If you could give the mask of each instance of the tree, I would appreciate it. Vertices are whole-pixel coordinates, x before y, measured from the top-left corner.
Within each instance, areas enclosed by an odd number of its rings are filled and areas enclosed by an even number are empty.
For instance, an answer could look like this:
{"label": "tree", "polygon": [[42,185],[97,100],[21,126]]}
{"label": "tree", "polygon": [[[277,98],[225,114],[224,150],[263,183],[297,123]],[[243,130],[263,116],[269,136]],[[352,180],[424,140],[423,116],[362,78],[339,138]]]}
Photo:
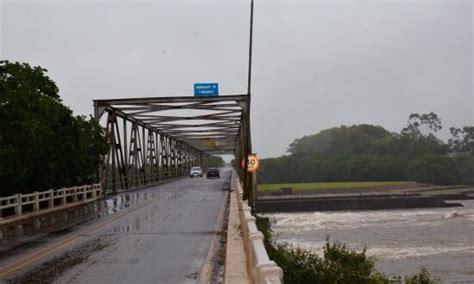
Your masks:
{"label": "tree", "polygon": [[459,184],[461,181],[460,173],[458,169],[454,160],[448,157],[442,156],[423,156],[415,159],[409,162],[407,167],[408,169],[409,177],[413,180],[424,183],[445,185],[450,184]]}
{"label": "tree", "polygon": [[473,185],[474,183],[474,155],[466,156],[468,155],[464,155],[455,157],[455,158],[461,177],[463,185],[464,184],[469,184]]}
{"label": "tree", "polygon": [[450,151],[453,155],[456,161],[459,170],[461,175],[462,181],[465,184],[474,184],[474,126],[466,126],[462,128],[449,128],[452,135],[448,142]]}
{"label": "tree", "polygon": [[2,105],[10,103],[5,99],[10,95],[20,95],[24,97],[38,96],[52,99],[53,101],[60,102],[61,100],[58,94],[59,89],[54,82],[44,73],[48,71],[38,66],[32,68],[29,64],[25,63],[21,64],[17,62],[15,63],[11,63],[7,61],[0,61],[0,94],[3,94],[2,99]]}
{"label": "tree", "polygon": [[[379,126],[363,124],[359,125],[335,127],[323,130],[316,134],[296,139],[290,145],[288,149],[291,155],[261,160],[261,166],[258,174],[259,182],[266,183],[316,182],[335,181],[353,181],[412,180],[421,182],[445,184],[460,183],[460,176],[466,184],[474,179],[472,172],[472,159],[459,159],[455,161],[447,156],[449,146],[435,136],[435,132],[441,129],[441,119],[434,113],[420,115],[416,114],[410,115],[408,126],[400,133],[392,133]],[[471,138],[463,139],[466,145],[470,145]]]}
{"label": "tree", "polygon": [[72,111],[62,104],[58,94],[59,90],[55,83],[45,74],[47,70],[40,67],[33,67],[25,63],[11,63],[7,61],[0,61],[0,185],[2,195],[6,195],[21,192],[29,192],[93,182],[98,180],[97,170],[99,167],[101,155],[105,154],[108,148],[103,130],[93,118],[74,117]]}
{"label": "tree", "polygon": [[418,139],[434,136],[434,133],[442,129],[441,119],[433,111],[428,114],[422,114],[414,113],[409,116],[408,125],[402,130],[402,134],[408,135],[414,140],[420,140]]}
{"label": "tree", "polygon": [[320,155],[332,156],[351,153],[356,154],[370,153],[375,142],[379,140],[385,139],[390,136],[390,132],[379,126],[364,124],[361,125],[343,126],[323,130],[316,134],[296,139],[289,145],[288,152],[294,155],[306,155],[309,153],[322,154]]}
{"label": "tree", "polygon": [[407,127],[403,128],[401,132],[397,137],[399,148],[402,149],[404,155],[414,157],[412,156],[433,155],[433,154],[440,155],[445,155],[448,151],[448,147],[442,140],[438,139],[435,135],[436,132],[442,129],[441,119],[433,111],[428,114],[421,114],[415,113],[410,115],[409,118]]}
{"label": "tree", "polygon": [[466,126],[461,129],[461,128],[450,127],[450,131],[452,136],[448,141],[449,147],[451,152],[461,154],[472,156],[474,155],[474,126]]}
{"label": "tree", "polygon": [[211,167],[223,167],[225,164],[225,162],[222,157],[218,156],[210,156],[208,159],[208,166]]}

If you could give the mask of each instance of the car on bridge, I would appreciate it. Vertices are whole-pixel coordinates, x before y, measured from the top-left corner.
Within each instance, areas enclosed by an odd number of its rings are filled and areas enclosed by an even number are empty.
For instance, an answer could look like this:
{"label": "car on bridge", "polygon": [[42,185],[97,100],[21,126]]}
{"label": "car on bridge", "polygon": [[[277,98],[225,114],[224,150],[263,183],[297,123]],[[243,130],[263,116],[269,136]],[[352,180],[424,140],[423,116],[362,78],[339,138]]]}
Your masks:
{"label": "car on bridge", "polygon": [[203,177],[203,172],[201,167],[192,167],[190,171],[190,176],[191,178],[199,176],[199,177]]}
{"label": "car on bridge", "polygon": [[220,173],[218,168],[209,168],[209,170],[207,172],[207,179],[211,178],[212,177],[220,178]]}

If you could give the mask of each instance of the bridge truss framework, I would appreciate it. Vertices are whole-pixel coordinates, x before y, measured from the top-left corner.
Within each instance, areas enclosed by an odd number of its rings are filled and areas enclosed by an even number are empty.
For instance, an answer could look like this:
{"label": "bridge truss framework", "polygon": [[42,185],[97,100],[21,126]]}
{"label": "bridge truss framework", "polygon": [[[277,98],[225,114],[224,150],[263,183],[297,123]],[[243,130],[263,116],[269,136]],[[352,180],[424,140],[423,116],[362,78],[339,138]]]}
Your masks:
{"label": "bridge truss framework", "polygon": [[247,164],[242,162],[251,152],[250,125],[250,95],[231,95],[214,97],[163,97],[123,99],[94,100],[95,118],[99,121],[106,113],[106,135],[110,146],[109,151],[104,157],[101,172],[101,182],[106,192],[113,192],[155,184],[175,178],[188,175],[190,168],[194,166],[201,166],[206,167],[208,156],[213,155],[231,154],[235,155],[234,164],[244,186],[244,198],[248,199],[253,204],[254,181],[253,174],[247,172]]}

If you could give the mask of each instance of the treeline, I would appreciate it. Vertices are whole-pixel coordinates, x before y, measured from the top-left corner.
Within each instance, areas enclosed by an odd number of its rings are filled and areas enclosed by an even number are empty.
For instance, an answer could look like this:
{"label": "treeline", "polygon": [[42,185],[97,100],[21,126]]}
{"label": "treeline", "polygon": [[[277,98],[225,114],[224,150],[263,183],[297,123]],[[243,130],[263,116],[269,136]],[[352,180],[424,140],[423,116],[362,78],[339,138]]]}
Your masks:
{"label": "treeline", "polygon": [[92,183],[98,181],[98,171],[102,156],[107,152],[108,146],[103,129],[94,119],[81,116],[74,116],[71,110],[62,103],[58,94],[59,90],[55,83],[45,74],[46,70],[40,67],[32,67],[28,64],[12,63],[5,61],[0,61],[0,195],[9,195],[17,193],[24,193]]}
{"label": "treeline", "polygon": [[210,168],[216,168],[224,167],[225,163],[225,162],[221,156],[217,156],[213,155],[211,157],[210,155],[208,159],[207,166]]}
{"label": "treeline", "polygon": [[296,139],[288,148],[289,155],[276,158],[262,159],[258,177],[259,183],[282,183],[332,181],[392,181],[411,180],[423,183],[438,184],[445,184],[474,183],[474,127],[451,128],[452,138],[446,143],[436,137],[435,133],[442,128],[441,119],[434,113],[427,114],[414,114],[410,115],[407,126],[399,133],[392,133],[380,126],[369,125],[365,124],[332,128],[324,130],[316,134]]}

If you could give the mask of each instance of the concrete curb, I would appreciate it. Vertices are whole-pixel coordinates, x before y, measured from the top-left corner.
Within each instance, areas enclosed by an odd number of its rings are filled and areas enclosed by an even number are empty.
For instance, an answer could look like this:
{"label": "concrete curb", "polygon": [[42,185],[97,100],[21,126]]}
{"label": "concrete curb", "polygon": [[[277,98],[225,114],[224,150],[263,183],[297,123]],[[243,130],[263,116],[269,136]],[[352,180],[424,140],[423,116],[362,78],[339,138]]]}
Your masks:
{"label": "concrete curb", "polygon": [[245,284],[250,282],[246,267],[246,258],[243,244],[241,224],[240,225],[239,208],[237,202],[237,195],[235,191],[232,191],[230,199],[229,218],[227,232],[226,261],[225,266],[224,283],[233,284]]}
{"label": "concrete curb", "polygon": [[270,260],[264,245],[264,236],[257,228],[255,222],[256,218],[251,213],[251,209],[248,205],[248,201],[242,200],[242,187],[239,181],[237,181],[237,188],[235,192],[239,209],[239,214],[243,239],[243,245],[246,257],[247,271],[251,283],[262,284],[274,284],[283,283],[283,271],[275,262]]}

